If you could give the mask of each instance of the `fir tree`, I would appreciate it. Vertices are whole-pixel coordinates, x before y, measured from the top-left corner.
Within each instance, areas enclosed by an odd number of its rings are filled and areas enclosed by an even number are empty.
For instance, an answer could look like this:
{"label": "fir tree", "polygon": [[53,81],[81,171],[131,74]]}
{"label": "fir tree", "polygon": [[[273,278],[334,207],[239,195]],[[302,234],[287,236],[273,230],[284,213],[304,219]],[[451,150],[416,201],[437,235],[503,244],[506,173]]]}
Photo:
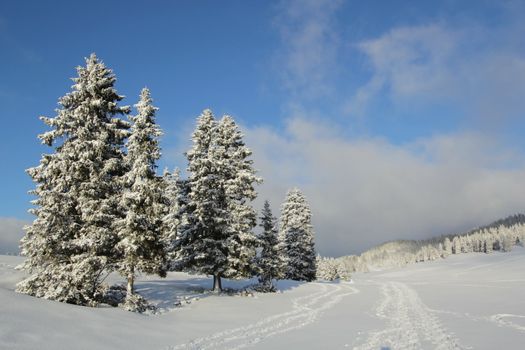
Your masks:
{"label": "fir tree", "polygon": [[[192,225],[196,222],[190,221],[193,217],[189,200],[189,181],[181,178],[179,169],[175,169],[173,173],[166,171],[163,176],[163,181],[165,210],[163,218],[163,232],[168,261],[167,266],[169,271],[182,271],[185,267],[184,254],[181,254],[182,246],[187,243],[188,233],[193,232]],[[186,248],[185,253],[189,252]]]}
{"label": "fir tree", "polygon": [[188,223],[181,231],[178,243],[178,261],[185,270],[214,276],[214,290],[221,290],[220,278],[226,268],[228,249],[225,244],[228,237],[228,212],[224,189],[224,180],[219,171],[217,164],[211,155],[214,144],[213,138],[217,123],[211,111],[206,109],[198,118],[196,128],[192,135],[193,146],[186,154],[188,161],[188,170],[189,174],[188,183],[189,188],[188,199]]}
{"label": "fir tree", "polygon": [[515,243],[515,238],[509,235],[504,235],[501,242],[501,247],[500,249],[504,252],[511,252]]}
{"label": "fir tree", "polygon": [[459,237],[455,235],[452,241],[452,250],[453,254],[461,254],[461,250],[462,250],[461,246],[461,242]]}
{"label": "fir tree", "polygon": [[253,162],[250,158],[252,151],[244,145],[243,136],[235,122],[230,116],[224,116],[218,123],[214,139],[215,139],[212,155],[218,165],[224,178],[224,191],[226,199],[228,212],[228,224],[229,232],[226,244],[228,248],[227,267],[222,276],[229,278],[240,278],[251,277],[253,273],[256,255],[257,238],[252,231],[256,224],[256,212],[251,203],[257,196],[254,185],[263,181],[256,176]]}
{"label": "fir tree", "polygon": [[287,278],[297,280],[313,281],[316,276],[316,257],[314,245],[314,237],[313,228],[311,222],[311,211],[308,203],[306,199],[299,189],[295,188],[288,192],[285,201],[281,206],[280,232],[285,242],[285,249],[287,261]]}
{"label": "fir tree", "polygon": [[317,265],[316,274],[316,279],[321,280],[332,281],[342,277],[339,274],[344,268],[341,263],[337,261],[333,258],[322,257],[319,255],[317,255],[316,260],[316,267]]}
{"label": "fir tree", "polygon": [[487,253],[491,253],[493,252],[494,244],[493,236],[489,234],[488,233],[486,239],[485,237],[484,252]]}
{"label": "fir tree", "polygon": [[189,178],[188,179],[188,202],[185,209],[186,223],[181,230],[177,248],[179,252],[178,257],[179,263],[186,269],[214,276],[214,290],[221,291],[221,277],[235,278],[248,276],[251,272],[255,250],[256,240],[251,230],[256,225],[255,212],[249,203],[256,195],[253,184],[260,181],[256,176],[250,159],[251,151],[244,145],[241,134],[231,118],[225,117],[218,123],[210,110],[205,110],[197,120],[197,126],[192,136],[193,146],[187,153]]}
{"label": "fir tree", "polygon": [[443,246],[443,243],[439,242],[437,250],[437,255],[438,253],[439,257],[444,258],[446,257],[446,253]]}
{"label": "fir tree", "polygon": [[265,201],[264,206],[262,210],[260,219],[261,221],[260,225],[263,230],[259,237],[261,252],[258,260],[259,278],[260,283],[267,288],[273,289],[272,280],[282,278],[283,276],[283,260],[281,256],[282,248],[279,243],[278,237],[277,222],[276,218],[272,214],[269,202]]}
{"label": "fir tree", "polygon": [[38,136],[44,144],[54,148],[54,153],[43,155],[39,166],[26,170],[38,186],[32,192],[37,198],[32,202],[36,207],[30,211],[37,217],[27,229],[21,244],[22,252],[27,258],[23,267],[31,276],[17,285],[17,290],[23,293],[64,302],[88,305],[95,305],[102,289],[103,274],[115,267],[114,248],[117,239],[113,225],[119,215],[120,178],[124,172],[122,144],[128,135],[129,124],[115,116],[129,113],[129,108],[117,106],[122,97],[114,90],[115,76],[93,53],[86,61],[86,66],[77,68],[78,77],[73,79],[72,91],[58,101],[60,106],[54,118],[41,117],[42,121],[53,129]]}
{"label": "fir tree", "polygon": [[180,201],[181,185],[180,173],[178,169],[171,173],[165,169],[162,179],[162,186],[164,194],[163,198],[165,207],[162,219],[163,223],[163,238],[165,246],[169,269],[171,270],[175,259],[176,251],[176,243],[179,227],[181,224],[181,208]]}
{"label": "fir tree", "polygon": [[443,247],[446,255],[451,255],[452,253],[453,248],[452,243],[449,238],[450,237],[446,237],[444,241],[444,243]]}
{"label": "fir tree", "polygon": [[116,223],[119,241],[116,247],[119,257],[118,270],[122,276],[127,279],[127,288],[126,307],[133,309],[134,280],[138,272],[156,273],[164,277],[165,257],[162,236],[162,192],[156,172],[156,162],[160,157],[160,149],[158,139],[162,133],[155,121],[155,113],[157,108],[153,106],[150,91],[145,88],[141,91],[139,103],[135,105],[139,114],[129,117],[132,123],[131,134],[126,146],[128,151],[125,160],[128,170],[123,179],[123,185],[124,189],[120,204],[125,216]]}

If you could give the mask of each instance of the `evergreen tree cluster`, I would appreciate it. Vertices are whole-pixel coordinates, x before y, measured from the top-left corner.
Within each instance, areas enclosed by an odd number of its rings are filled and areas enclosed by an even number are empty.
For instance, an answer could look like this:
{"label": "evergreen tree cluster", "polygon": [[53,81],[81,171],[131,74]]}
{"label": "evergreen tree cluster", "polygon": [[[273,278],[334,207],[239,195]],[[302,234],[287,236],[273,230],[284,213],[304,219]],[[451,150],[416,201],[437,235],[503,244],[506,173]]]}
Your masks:
{"label": "evergreen tree cluster", "polygon": [[182,179],[178,170],[158,176],[156,162],[162,157],[159,142],[162,132],[156,121],[157,110],[147,87],[142,90],[133,115],[129,106],[118,106],[123,98],[115,89],[116,76],[93,53],[86,61],[86,66],[78,67],[72,91],[59,100],[59,107],[54,118],[40,117],[52,129],[38,136],[42,143],[53,148],[53,153],[43,155],[39,165],[26,170],[36,184],[32,213],[36,217],[21,242],[22,254],[27,257],[23,267],[30,276],[17,285],[17,291],[30,295],[70,303],[93,306],[104,301],[109,292],[105,280],[110,273],[117,272],[127,281],[125,297],[119,304],[130,311],[145,311],[149,305],[134,289],[135,279],[139,273],[166,275],[167,271],[177,270],[214,276],[214,290],[221,291],[221,278],[244,278],[258,275],[261,284],[273,291],[273,280],[285,278],[310,281],[317,275],[310,208],[303,194],[296,188],[289,192],[282,207],[279,229],[268,202],[264,204],[261,219],[262,234],[256,236],[253,231],[257,223],[257,215],[251,203],[256,197],[255,185],[261,182],[254,169],[250,150],[244,143],[242,133],[232,117],[224,116],[218,121],[210,110],[205,110],[197,119],[197,125],[192,135],[193,146],[186,154],[188,162],[188,179]]}
{"label": "evergreen tree cluster", "polygon": [[174,244],[177,251],[176,259],[182,268],[198,273],[214,276],[214,290],[221,290],[221,278],[241,278],[251,276],[255,260],[257,240],[252,231],[256,224],[256,213],[250,202],[255,199],[257,194],[253,186],[263,181],[256,176],[250,158],[251,152],[244,144],[240,130],[232,118],[226,115],[218,122],[210,110],[205,110],[197,120],[197,126],[192,136],[193,146],[187,153],[189,177],[187,181],[187,223],[182,226]]}
{"label": "evergreen tree cluster", "polygon": [[525,215],[519,214],[495,222],[486,226],[474,229],[469,232],[443,236],[426,240],[414,241],[397,241],[389,242],[373,248],[359,255],[341,257],[348,271],[360,271],[365,272],[371,269],[382,269],[394,267],[399,267],[409,264],[445,258],[453,254],[472,253],[490,253],[494,251],[509,252],[517,244],[523,245],[525,241]]}
{"label": "evergreen tree cluster", "polygon": [[318,280],[331,281],[339,279],[346,280],[350,280],[351,277],[349,272],[347,270],[343,260],[339,258],[325,257],[321,257],[319,254],[316,259],[317,267],[316,277]]}

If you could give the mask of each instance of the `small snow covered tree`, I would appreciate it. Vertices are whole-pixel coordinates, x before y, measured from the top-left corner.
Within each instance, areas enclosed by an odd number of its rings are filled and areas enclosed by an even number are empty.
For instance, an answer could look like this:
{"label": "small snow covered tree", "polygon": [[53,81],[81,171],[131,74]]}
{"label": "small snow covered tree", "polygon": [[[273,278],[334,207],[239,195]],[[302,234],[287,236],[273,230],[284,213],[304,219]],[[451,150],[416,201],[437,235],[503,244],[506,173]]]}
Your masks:
{"label": "small snow covered tree", "polygon": [[444,248],[443,243],[440,242],[438,245],[437,252],[438,250],[439,257],[444,258],[446,258],[447,254]]}
{"label": "small snow covered tree", "polygon": [[116,222],[116,229],[119,242],[115,245],[119,256],[118,267],[119,273],[127,279],[127,288],[126,307],[133,309],[134,280],[138,272],[155,273],[165,277],[165,252],[162,237],[162,227],[163,195],[159,179],[156,175],[156,162],[160,157],[160,149],[158,139],[162,133],[155,121],[155,113],[157,108],[153,106],[150,91],[146,87],[141,91],[140,100],[135,106],[139,114],[129,117],[132,123],[131,134],[127,143],[128,152],[124,159],[128,169],[123,179],[123,192],[120,203],[124,217]]}
{"label": "small snow covered tree", "polygon": [[341,279],[347,281],[351,280],[351,274],[348,270],[346,265],[343,260],[344,259],[338,258],[336,261],[337,276]]}
{"label": "small snow covered tree", "polygon": [[465,253],[470,253],[474,251],[472,239],[473,238],[469,235],[465,235],[467,236],[463,236],[463,245],[464,249],[463,249]]}
{"label": "small snow covered tree", "polygon": [[503,236],[501,246],[501,251],[506,252],[511,252],[515,243],[515,238],[507,234],[504,235]]}
{"label": "small snow covered tree", "polygon": [[461,241],[459,236],[454,236],[452,242],[452,250],[453,254],[461,254],[462,247],[461,245]]}
{"label": "small snow covered tree", "polygon": [[493,251],[494,243],[493,236],[488,233],[485,235],[484,248],[484,252],[487,253],[492,253]]}
{"label": "small snow covered tree", "polygon": [[283,277],[283,263],[281,255],[282,248],[278,239],[277,219],[272,214],[269,202],[265,200],[260,219],[261,220],[260,225],[263,230],[259,237],[261,251],[257,266],[259,271],[259,282],[264,286],[273,290],[272,279],[279,279]]}
{"label": "small snow covered tree", "polygon": [[307,200],[299,189],[295,188],[288,192],[285,200],[281,207],[280,230],[280,234],[284,237],[285,245],[285,251],[288,267],[286,275],[288,279],[298,280],[313,281],[316,277],[316,259],[313,228],[311,222],[311,211]]}
{"label": "small snow covered tree", "polygon": [[351,278],[350,274],[347,270],[345,265],[342,259],[336,259],[328,257],[321,257],[319,254],[316,259],[317,268],[316,273],[316,278],[319,280],[332,281],[338,279],[348,280]]}
{"label": "small snow covered tree", "polygon": [[323,257],[322,258],[319,254],[316,259],[316,267],[317,265],[316,273],[316,279],[321,280],[328,281],[332,281],[339,278],[337,268],[336,262],[333,258]]}
{"label": "small snow covered tree", "polygon": [[116,262],[114,248],[117,240],[114,223],[122,214],[119,210],[120,180],[125,171],[122,146],[128,134],[129,124],[115,116],[129,113],[129,107],[119,107],[118,102],[123,98],[114,90],[115,76],[93,53],[86,61],[86,66],[77,68],[78,77],[73,78],[74,84],[71,92],[59,100],[60,107],[55,118],[40,117],[42,121],[53,129],[38,136],[44,145],[54,147],[54,153],[43,155],[39,165],[26,171],[38,185],[32,193],[37,197],[32,203],[36,206],[30,211],[37,217],[26,230],[26,234],[21,243],[23,255],[27,257],[23,267],[31,276],[17,285],[17,290],[23,293],[64,302],[86,305],[96,305],[101,292],[104,273],[113,269]]}

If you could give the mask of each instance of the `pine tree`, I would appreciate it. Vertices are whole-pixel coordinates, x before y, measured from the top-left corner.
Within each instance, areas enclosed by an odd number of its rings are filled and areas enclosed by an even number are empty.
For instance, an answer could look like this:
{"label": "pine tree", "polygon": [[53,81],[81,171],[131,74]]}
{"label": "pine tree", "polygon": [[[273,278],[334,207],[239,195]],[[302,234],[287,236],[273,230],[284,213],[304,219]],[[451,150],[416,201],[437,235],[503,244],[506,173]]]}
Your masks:
{"label": "pine tree", "polygon": [[258,241],[252,230],[256,225],[256,212],[251,203],[257,196],[254,185],[262,181],[256,174],[251,158],[252,152],[244,143],[243,136],[235,122],[230,116],[224,116],[218,123],[214,139],[215,139],[212,155],[218,165],[225,180],[224,189],[229,217],[228,220],[229,234],[226,244],[228,248],[227,267],[222,276],[229,278],[244,278],[253,276],[256,256],[256,248]]}
{"label": "pine tree", "polygon": [[311,222],[311,211],[307,200],[299,189],[295,188],[288,192],[285,201],[281,207],[280,230],[280,234],[284,237],[287,262],[288,267],[287,274],[287,278],[297,280],[313,281],[316,276],[316,257],[314,245],[314,237],[313,228]]}
{"label": "pine tree", "polygon": [[501,242],[501,251],[506,252],[511,252],[515,243],[515,239],[511,236],[507,234],[508,235],[504,235]]}
{"label": "pine tree", "polygon": [[189,233],[193,232],[193,226],[194,222],[189,199],[189,181],[181,178],[179,168],[172,173],[165,171],[163,177],[163,182],[165,210],[163,216],[163,237],[165,244],[167,259],[167,267],[169,271],[181,271],[188,267],[188,262],[184,260],[184,255],[188,256],[189,249],[181,249],[188,241]]}
{"label": "pine tree", "polygon": [[444,248],[443,243],[439,242],[437,250],[438,254],[439,257],[444,258],[448,255],[447,254]]}
{"label": "pine tree", "polygon": [[255,212],[249,203],[256,195],[253,185],[260,181],[256,176],[249,158],[251,152],[243,143],[241,134],[231,118],[225,117],[218,123],[210,110],[205,110],[197,120],[197,126],[192,136],[193,146],[187,153],[189,178],[187,185],[189,190],[186,211],[187,223],[181,230],[178,242],[178,260],[185,269],[214,276],[214,290],[221,291],[221,277],[239,278],[250,275],[255,253],[256,238],[251,231],[256,223]]}
{"label": "pine tree", "polygon": [[453,254],[461,254],[461,250],[462,250],[460,238],[458,236],[454,236],[452,242],[452,250]]}
{"label": "pine tree", "polygon": [[452,242],[451,242],[449,237],[445,237],[445,240],[443,242],[443,250],[444,250],[446,255],[451,255],[452,253]]}
{"label": "pine tree", "polygon": [[54,118],[41,117],[42,121],[53,129],[38,136],[44,144],[54,148],[54,153],[43,155],[39,166],[26,170],[38,186],[32,192],[37,198],[32,202],[36,207],[30,211],[37,217],[28,228],[22,242],[22,254],[27,257],[23,267],[31,276],[17,285],[17,291],[39,297],[77,304],[95,305],[101,292],[104,273],[113,269],[115,263],[114,248],[117,239],[113,224],[120,215],[118,203],[120,194],[120,178],[124,172],[122,145],[128,134],[129,124],[115,116],[129,113],[129,107],[119,107],[117,103],[123,99],[114,88],[115,76],[93,53],[86,61],[86,66],[77,68],[78,77],[73,79],[72,91],[58,101],[60,106]]}
{"label": "pine tree", "polygon": [[493,236],[488,233],[487,233],[485,238],[484,249],[485,253],[491,253],[493,252],[494,244]]}
{"label": "pine tree", "polygon": [[260,219],[261,221],[260,225],[263,230],[259,237],[260,245],[262,249],[258,260],[259,278],[259,282],[264,286],[273,290],[272,279],[279,279],[283,277],[283,261],[281,255],[282,248],[278,239],[277,220],[272,214],[269,202],[265,200]]}
{"label": "pine tree", "polygon": [[333,258],[322,257],[319,255],[317,255],[316,260],[316,264],[317,268],[316,271],[316,279],[321,280],[328,281],[332,281],[339,278],[336,263]]}
{"label": "pine tree", "polygon": [[126,146],[128,151],[125,160],[128,170],[123,179],[123,192],[120,205],[124,214],[123,218],[117,221],[116,225],[119,241],[116,246],[119,257],[118,270],[122,276],[127,279],[127,287],[126,308],[133,309],[134,280],[138,272],[155,273],[165,277],[165,257],[162,236],[162,194],[159,180],[156,174],[156,161],[161,157],[158,138],[163,134],[155,121],[155,113],[157,108],[153,106],[150,91],[145,87],[141,92],[139,103],[135,105],[139,114],[129,117],[132,123],[131,134]]}
{"label": "pine tree", "polygon": [[178,169],[171,173],[165,169],[162,179],[162,186],[164,194],[164,212],[162,217],[163,225],[162,229],[163,233],[163,238],[166,251],[166,255],[168,262],[168,269],[171,270],[174,268],[176,256],[176,242],[179,229],[182,223],[181,211],[182,211],[180,200],[181,192],[182,188],[181,184],[180,173]]}
{"label": "pine tree", "polygon": [[228,237],[228,210],[224,190],[224,180],[219,171],[217,162],[210,156],[214,147],[213,140],[217,122],[210,110],[206,110],[198,117],[196,128],[192,135],[193,146],[186,154],[188,161],[188,171],[189,175],[188,182],[189,189],[188,198],[188,223],[181,231],[178,241],[179,250],[178,255],[178,261],[185,270],[214,276],[214,290],[218,291],[222,289],[220,277],[226,269],[228,250],[225,244]]}
{"label": "pine tree", "polygon": [[316,260],[316,264],[317,268],[316,273],[316,279],[320,280],[331,281],[338,279],[349,280],[351,277],[344,263],[341,259],[337,259],[326,257],[322,257],[319,255],[317,255]]}

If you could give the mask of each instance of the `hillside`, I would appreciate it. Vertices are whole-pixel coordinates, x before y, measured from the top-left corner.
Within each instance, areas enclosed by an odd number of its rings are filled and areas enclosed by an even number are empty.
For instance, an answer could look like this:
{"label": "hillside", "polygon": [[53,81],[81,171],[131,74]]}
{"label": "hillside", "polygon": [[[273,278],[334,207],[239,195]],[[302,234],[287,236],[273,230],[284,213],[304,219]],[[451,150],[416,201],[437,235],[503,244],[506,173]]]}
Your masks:
{"label": "hillside", "polygon": [[426,240],[399,240],[388,242],[372,248],[359,255],[349,255],[337,259],[344,264],[348,272],[379,270],[402,266],[409,264],[445,258],[453,254],[458,254],[475,252],[482,253],[490,253],[494,251],[509,251],[517,244],[523,245],[525,238],[525,214],[516,214],[480,227],[461,233],[444,235]]}

